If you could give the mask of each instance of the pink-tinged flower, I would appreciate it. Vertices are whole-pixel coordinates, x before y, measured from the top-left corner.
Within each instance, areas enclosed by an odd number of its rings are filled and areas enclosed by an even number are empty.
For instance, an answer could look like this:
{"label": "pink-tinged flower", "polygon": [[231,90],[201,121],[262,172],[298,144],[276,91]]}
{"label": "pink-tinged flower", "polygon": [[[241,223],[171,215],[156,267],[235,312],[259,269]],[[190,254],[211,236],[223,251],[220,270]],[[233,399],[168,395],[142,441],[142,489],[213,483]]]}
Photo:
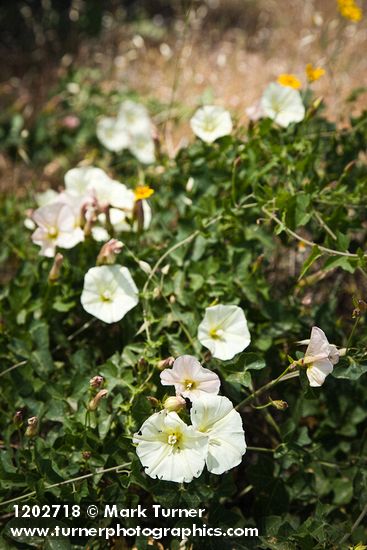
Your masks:
{"label": "pink-tinged flower", "polygon": [[247,115],[251,121],[255,122],[263,117],[264,115],[262,107],[260,101],[259,101],[245,109]]}
{"label": "pink-tinged flower", "polygon": [[80,242],[84,240],[84,234],[79,226],[74,212],[69,205],[62,203],[54,203],[38,208],[33,214],[33,220],[38,226],[32,235],[33,242],[41,247],[40,254],[47,257],[53,257],[57,247],[68,249],[72,248]]}
{"label": "pink-tinged flower", "polygon": [[62,126],[63,126],[68,129],[72,130],[77,128],[80,124],[80,120],[77,116],[73,115],[66,115],[62,120]]}
{"label": "pink-tinged flower", "polygon": [[172,369],[165,369],[160,375],[162,385],[175,385],[176,394],[192,399],[199,398],[204,394],[209,393],[218,394],[220,386],[220,379],[215,373],[203,367],[195,357],[188,355],[183,355],[175,360]]}
{"label": "pink-tinged flower", "polygon": [[115,263],[116,257],[121,251],[124,246],[122,242],[115,239],[111,239],[103,245],[99,253],[96,261],[97,265],[109,264],[111,265]]}
{"label": "pink-tinged flower", "polygon": [[315,326],[312,327],[310,340],[301,342],[308,344],[303,361],[303,363],[307,368],[306,373],[311,387],[318,387],[322,385],[327,377],[333,370],[333,366],[338,363],[340,356],[345,354],[345,350],[338,350],[334,344],[329,344],[325,333],[319,328]]}

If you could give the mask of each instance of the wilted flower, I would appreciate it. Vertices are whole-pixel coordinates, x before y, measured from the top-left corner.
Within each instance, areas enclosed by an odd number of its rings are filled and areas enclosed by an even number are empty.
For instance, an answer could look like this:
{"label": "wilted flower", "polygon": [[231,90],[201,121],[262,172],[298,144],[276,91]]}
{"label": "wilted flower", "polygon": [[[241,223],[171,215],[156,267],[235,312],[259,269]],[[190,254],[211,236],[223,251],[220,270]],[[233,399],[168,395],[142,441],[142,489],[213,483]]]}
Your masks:
{"label": "wilted flower", "polygon": [[287,127],[290,123],[299,122],[305,117],[305,110],[300,93],[294,89],[285,87],[277,83],[270,83],[266,89],[261,99],[261,107],[264,115],[270,118],[283,127]]}
{"label": "wilted flower", "polygon": [[303,363],[308,368],[306,373],[311,387],[319,387],[324,383],[326,376],[333,371],[333,366],[338,363],[340,356],[344,354],[346,350],[338,350],[336,346],[329,343],[325,334],[320,328],[313,326],[311,332],[311,336],[309,341],[301,342],[303,343],[309,343],[303,359]]}
{"label": "wilted flower", "polygon": [[211,143],[219,138],[230,134],[232,130],[232,122],[230,113],[223,108],[218,106],[208,105],[198,109],[190,121],[191,127],[195,135],[202,139],[204,142]]}
{"label": "wilted flower", "polygon": [[161,360],[158,364],[158,368],[161,370],[165,369],[168,367],[172,367],[175,361],[175,358],[172,356],[170,356],[165,359]]}
{"label": "wilted flower", "polygon": [[84,280],[84,286],[81,297],[81,301],[82,305],[87,312],[99,319],[107,323],[112,323],[121,320],[126,314],[130,310],[138,304],[138,290],[132,278],[128,269],[119,265],[112,265],[110,266],[100,266],[91,268],[86,274]]}
{"label": "wilted flower", "polygon": [[302,86],[300,81],[295,75],[291,74],[282,74],[278,76],[277,81],[279,84],[285,87],[290,87],[294,89],[298,89]]}
{"label": "wilted flower", "polygon": [[238,465],[242,461],[242,457],[246,451],[246,445],[241,416],[233,407],[232,403],[228,398],[221,396],[206,394],[199,399],[194,401],[190,414],[192,423],[195,429],[208,436],[209,440],[208,453],[206,459],[207,469],[214,474],[221,474]]}
{"label": "wilted flower", "polygon": [[309,62],[306,66],[306,73],[307,79],[310,83],[311,82],[315,81],[322,77],[325,73],[324,69],[320,67],[315,67],[310,63]]}
{"label": "wilted flower", "polygon": [[172,369],[166,369],[161,372],[160,376],[162,385],[175,385],[176,394],[192,399],[200,398],[204,394],[208,392],[216,394],[219,392],[220,384],[220,379],[215,373],[203,367],[195,357],[188,355],[183,355],[175,360]]}
{"label": "wilted flower", "polygon": [[84,240],[84,233],[78,225],[78,221],[71,207],[66,204],[56,202],[42,207],[34,211],[32,216],[38,227],[32,235],[33,242],[41,247],[40,254],[47,257],[54,257],[57,246],[67,249],[72,248]]}
{"label": "wilted flower", "polygon": [[116,239],[112,239],[105,243],[102,247],[97,257],[97,262],[96,260],[97,265],[108,264],[114,264],[116,259],[116,255],[120,253],[123,247],[124,246],[122,242]]}
{"label": "wilted flower", "polygon": [[247,320],[243,311],[240,307],[233,305],[217,305],[206,308],[204,318],[198,328],[198,339],[203,346],[209,349],[214,357],[219,359],[226,360],[232,359],[236,354],[244,350],[250,343],[251,339],[247,324]]}
{"label": "wilted flower", "polygon": [[118,119],[111,117],[103,117],[97,122],[96,133],[99,140],[108,150],[115,152],[120,152],[129,145],[130,139],[126,127]]}
{"label": "wilted flower", "polygon": [[60,275],[61,268],[63,261],[64,257],[61,253],[57,253],[55,257],[54,261],[48,276],[48,281],[51,283],[57,281]]}
{"label": "wilted flower", "polygon": [[35,416],[28,419],[27,422],[28,425],[26,430],[25,433],[26,436],[31,438],[36,436],[38,431],[38,426],[39,420],[37,416]]}
{"label": "wilted flower", "polygon": [[161,411],[150,416],[143,424],[139,432],[134,434],[133,441],[137,445],[136,452],[145,470],[146,474],[153,478],[181,483],[191,481],[202,473],[208,450],[208,437],[197,431],[191,426],[187,426],[175,412]]}
{"label": "wilted flower", "polygon": [[103,397],[104,399],[108,393],[109,392],[105,389],[103,389],[98,392],[93,399],[89,402],[88,406],[88,410],[91,411],[95,411],[98,407],[99,403]]}
{"label": "wilted flower", "polygon": [[97,375],[90,379],[89,383],[92,388],[98,388],[102,385],[104,381],[104,377],[100,375]]}

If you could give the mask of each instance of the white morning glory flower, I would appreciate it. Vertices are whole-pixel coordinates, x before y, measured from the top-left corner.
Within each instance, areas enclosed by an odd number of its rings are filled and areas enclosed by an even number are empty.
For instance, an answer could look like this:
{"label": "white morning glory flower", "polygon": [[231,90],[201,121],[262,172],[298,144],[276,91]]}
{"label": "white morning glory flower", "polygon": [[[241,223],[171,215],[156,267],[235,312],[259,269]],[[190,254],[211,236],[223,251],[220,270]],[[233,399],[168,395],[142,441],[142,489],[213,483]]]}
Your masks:
{"label": "white morning glory flower", "polygon": [[128,147],[130,151],[141,163],[146,164],[150,164],[155,162],[155,146],[154,141],[150,133],[144,132],[145,133],[134,134],[131,136],[130,143]]}
{"label": "white morning glory flower", "polygon": [[218,106],[211,106],[207,105],[197,110],[191,119],[190,124],[194,134],[203,140],[204,142],[211,143],[219,138],[230,134],[232,130],[232,122],[230,113],[223,108]]}
{"label": "white morning glory flower", "polygon": [[302,343],[309,343],[302,363],[308,367],[306,373],[311,387],[318,387],[322,385],[327,377],[333,370],[333,366],[338,363],[339,357],[345,353],[345,350],[338,350],[336,346],[329,343],[325,334],[319,327],[312,327],[310,340]]}
{"label": "white morning glory flower", "polygon": [[38,226],[32,235],[33,242],[41,247],[40,254],[47,257],[53,257],[57,247],[68,249],[72,248],[84,240],[84,233],[78,225],[78,221],[74,211],[68,204],[56,202],[39,208],[33,212],[32,219]]}
{"label": "white morning glory flower", "polygon": [[302,121],[305,115],[305,109],[299,91],[292,88],[283,86],[277,83],[270,83],[265,90],[260,102],[260,106],[263,114],[273,120],[282,127],[286,127],[291,123],[296,123]]}
{"label": "white morning glory flower", "polygon": [[128,211],[132,211],[135,200],[134,192],[126,187],[126,185],[107,177],[108,178],[93,181],[89,186],[89,191],[94,194],[100,206],[109,205],[117,208],[121,208]]}
{"label": "white morning glory flower", "polygon": [[57,201],[58,194],[55,190],[51,189],[47,189],[46,191],[38,193],[36,193],[35,198],[36,202],[39,207],[45,206],[53,202]]}
{"label": "white morning glory flower", "polygon": [[207,467],[210,472],[216,474],[222,474],[241,463],[242,457],[246,451],[246,445],[241,416],[234,408],[230,400],[226,397],[207,394],[194,401],[190,413],[192,424],[197,430],[209,437],[208,454],[206,460]]}
{"label": "white morning glory flower", "polygon": [[126,128],[127,132],[131,135],[146,133],[151,135],[152,131],[152,126],[148,111],[143,105],[130,100],[126,100],[121,104],[117,118],[120,125]]}
{"label": "white morning glory flower", "polygon": [[115,152],[119,152],[128,146],[130,141],[128,132],[124,125],[118,119],[111,117],[102,117],[97,124],[96,133],[99,140],[108,150]]}
{"label": "white morning glory flower", "polygon": [[138,302],[138,290],[127,268],[117,265],[102,266],[90,268],[86,274],[84,280],[84,285],[81,297],[81,302],[84,309],[93,316],[107,323],[111,323],[119,321],[126,315],[126,313],[136,306]]}
{"label": "white morning glory flower", "polygon": [[247,320],[243,311],[240,307],[233,305],[217,305],[206,308],[204,318],[198,328],[198,339],[203,346],[209,349],[214,357],[223,360],[227,360],[231,359],[238,353],[243,351],[250,343],[251,339],[247,324]]}
{"label": "white morning glory flower", "polygon": [[134,434],[133,441],[137,445],[136,450],[138,456],[145,469],[146,474],[153,478],[181,483],[191,481],[202,473],[208,450],[208,436],[197,431],[191,426],[187,426],[175,412],[168,412],[164,410],[150,416],[143,424],[139,432]]}
{"label": "white morning glory flower", "polygon": [[84,167],[78,167],[68,170],[64,177],[66,191],[71,195],[76,196],[85,196],[95,181],[102,180],[110,180],[109,176],[101,169],[93,166],[88,166]]}
{"label": "white morning glory flower", "polygon": [[196,399],[209,392],[216,394],[219,392],[220,384],[220,379],[215,373],[203,367],[195,357],[188,355],[183,355],[175,360],[172,368],[163,370],[160,375],[162,385],[175,385],[176,394],[192,399]]}

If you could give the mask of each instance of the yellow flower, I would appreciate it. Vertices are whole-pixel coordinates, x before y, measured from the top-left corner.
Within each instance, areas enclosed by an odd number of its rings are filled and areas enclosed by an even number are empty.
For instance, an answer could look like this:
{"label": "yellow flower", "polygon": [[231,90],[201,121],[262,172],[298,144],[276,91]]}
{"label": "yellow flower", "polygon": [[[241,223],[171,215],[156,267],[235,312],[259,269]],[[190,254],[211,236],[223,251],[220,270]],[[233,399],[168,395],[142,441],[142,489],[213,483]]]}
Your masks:
{"label": "yellow flower", "polygon": [[343,17],[352,21],[357,22],[361,20],[363,15],[362,10],[356,4],[354,0],[337,0],[338,4],[338,8],[340,13]]}
{"label": "yellow flower", "polygon": [[150,197],[150,196],[154,194],[154,190],[148,186],[142,185],[137,187],[136,187],[134,191],[136,201],[146,199]]}
{"label": "yellow flower", "polygon": [[355,546],[351,546],[350,545],[349,550],[367,550],[367,546],[363,544],[362,543],[361,541],[360,543],[359,543]]}
{"label": "yellow flower", "polygon": [[315,67],[310,63],[306,65],[306,69],[305,70],[308,81],[311,82],[315,81],[322,77],[325,73],[324,69],[320,67]]}
{"label": "yellow flower", "polygon": [[301,83],[299,79],[294,75],[290,74],[282,74],[278,76],[277,82],[283,86],[290,87],[295,89],[299,89],[301,87]]}

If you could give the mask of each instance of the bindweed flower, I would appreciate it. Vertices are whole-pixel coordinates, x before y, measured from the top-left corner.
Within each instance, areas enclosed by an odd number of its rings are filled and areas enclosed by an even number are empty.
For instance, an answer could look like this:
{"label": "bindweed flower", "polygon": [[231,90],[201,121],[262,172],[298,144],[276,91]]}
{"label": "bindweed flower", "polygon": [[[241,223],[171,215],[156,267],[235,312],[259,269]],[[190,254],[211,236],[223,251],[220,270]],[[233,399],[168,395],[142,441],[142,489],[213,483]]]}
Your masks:
{"label": "bindweed flower", "polygon": [[282,127],[286,127],[291,123],[301,122],[305,115],[305,110],[300,93],[297,90],[283,86],[278,83],[270,83],[266,89],[261,99],[261,108],[265,116],[266,116],[273,120]]}
{"label": "bindweed flower", "polygon": [[72,209],[69,205],[61,203],[53,203],[48,205],[41,207],[34,211],[33,216],[33,220],[38,226],[32,235],[33,242],[41,247],[40,254],[47,257],[54,257],[57,246],[63,248],[68,249],[72,248],[84,240],[84,233],[78,225],[78,221]]}
{"label": "bindweed flower", "polygon": [[151,135],[144,132],[144,133],[135,134],[131,136],[128,148],[133,155],[143,164],[150,164],[154,163],[156,159],[155,152],[155,146],[154,141]]}
{"label": "bindweed flower", "polygon": [[306,373],[311,387],[319,387],[324,383],[326,376],[333,371],[333,366],[338,363],[340,356],[345,354],[345,350],[338,350],[336,346],[329,343],[325,334],[319,327],[312,327],[310,340],[302,343],[309,343],[303,359],[303,364],[308,368]]}
{"label": "bindweed flower", "polygon": [[246,451],[246,445],[241,416],[234,408],[230,400],[226,397],[207,394],[194,402],[190,413],[192,424],[196,430],[208,436],[209,440],[208,453],[206,459],[206,464],[209,472],[216,474],[221,474],[238,465],[242,461],[242,457]]}
{"label": "bindweed flower", "polygon": [[128,269],[119,265],[112,265],[110,266],[100,266],[91,268],[86,274],[84,280],[84,285],[81,297],[81,302],[84,309],[93,316],[107,323],[111,323],[119,321],[126,315],[126,313],[136,306],[138,302],[138,290],[132,278]]}
{"label": "bindweed flower", "polygon": [[182,483],[191,481],[202,473],[204,468],[208,450],[208,437],[196,430],[191,426],[187,426],[175,412],[161,411],[150,416],[143,424],[139,432],[134,434],[133,441],[137,445],[136,452],[148,476],[162,480]]}
{"label": "bindweed flower", "polygon": [[93,188],[93,182],[101,180],[105,181],[109,181],[109,177],[102,169],[92,166],[87,166],[83,167],[79,167],[73,168],[66,172],[64,179],[66,191],[72,196],[82,197],[88,194],[89,190]]}
{"label": "bindweed flower", "polygon": [[124,246],[122,242],[115,239],[111,239],[103,245],[97,257],[96,264],[99,265],[107,264],[111,265],[115,263],[116,259],[116,255],[118,255],[122,250],[123,246]]}
{"label": "bindweed flower", "polygon": [[166,369],[161,372],[160,376],[162,385],[175,385],[176,394],[192,399],[200,398],[205,393],[211,393],[218,394],[220,386],[220,380],[217,374],[203,367],[195,357],[188,355],[183,355],[175,360],[172,369]]}
{"label": "bindweed flower", "polygon": [[312,82],[316,81],[322,77],[325,73],[324,69],[320,67],[315,67],[310,63],[308,63],[305,70],[308,82]]}
{"label": "bindweed flower", "polygon": [[49,190],[35,194],[35,198],[36,202],[39,207],[45,206],[57,200],[58,194],[55,190],[51,189],[47,189]]}
{"label": "bindweed flower", "polygon": [[223,108],[218,106],[207,105],[197,110],[191,119],[190,124],[194,134],[207,143],[211,143],[219,138],[230,134],[232,130],[232,122],[230,113]]}
{"label": "bindweed flower", "polygon": [[178,395],[177,396],[173,396],[169,397],[165,400],[163,405],[165,410],[172,412],[174,411],[177,412],[184,408],[186,406],[186,402],[184,398]]}
{"label": "bindweed flower", "polygon": [[277,81],[279,84],[285,87],[289,87],[294,89],[298,89],[301,88],[301,83],[300,81],[295,75],[291,74],[282,74],[278,76]]}
{"label": "bindweed flower", "polygon": [[111,117],[102,117],[97,124],[96,131],[97,137],[104,147],[113,152],[119,152],[129,146],[130,140],[128,132],[125,126],[118,119]]}
{"label": "bindweed flower", "polygon": [[117,118],[120,125],[126,128],[130,135],[145,134],[152,135],[152,124],[147,109],[143,105],[130,100],[125,100],[120,106]]}
{"label": "bindweed flower", "polygon": [[227,360],[231,359],[238,353],[244,350],[250,343],[251,339],[247,324],[247,320],[243,311],[240,307],[233,305],[217,305],[206,308],[204,318],[198,328],[198,339],[203,346],[209,349],[214,357],[223,360]]}
{"label": "bindweed flower", "polygon": [[175,358],[172,356],[170,356],[158,362],[158,369],[162,370],[168,368],[168,367],[172,367],[175,361]]}

